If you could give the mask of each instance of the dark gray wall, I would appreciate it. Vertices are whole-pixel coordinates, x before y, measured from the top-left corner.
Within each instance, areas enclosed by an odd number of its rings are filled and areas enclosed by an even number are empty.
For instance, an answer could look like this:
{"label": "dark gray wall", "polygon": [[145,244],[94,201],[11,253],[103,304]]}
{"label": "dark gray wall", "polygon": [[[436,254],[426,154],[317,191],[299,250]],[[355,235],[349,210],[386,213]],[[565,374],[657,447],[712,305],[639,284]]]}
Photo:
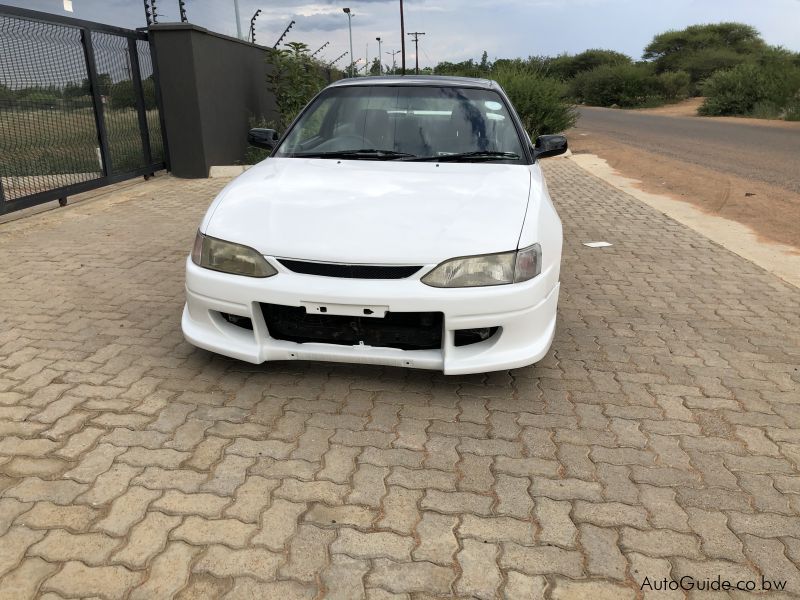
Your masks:
{"label": "dark gray wall", "polygon": [[243,162],[247,146],[246,139],[250,119],[263,117],[270,119],[276,117],[274,96],[268,88],[266,78],[270,68],[266,63],[266,49],[189,24],[172,23],[155,25],[150,28],[158,71],[171,170],[176,177],[206,178],[212,165],[227,165]]}

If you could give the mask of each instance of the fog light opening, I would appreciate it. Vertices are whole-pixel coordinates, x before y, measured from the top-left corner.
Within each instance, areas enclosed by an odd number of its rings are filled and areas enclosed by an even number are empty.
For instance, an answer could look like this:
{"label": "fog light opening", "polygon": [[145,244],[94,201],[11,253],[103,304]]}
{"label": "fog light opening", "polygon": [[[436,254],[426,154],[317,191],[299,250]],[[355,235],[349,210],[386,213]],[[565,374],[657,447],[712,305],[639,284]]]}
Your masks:
{"label": "fog light opening", "polygon": [[253,331],[253,326],[252,321],[249,317],[245,317],[221,312],[219,314],[228,322],[238,327],[248,330]]}
{"label": "fog light opening", "polygon": [[454,345],[457,347],[466,346],[482,342],[491,339],[498,331],[500,327],[488,327],[486,328],[479,328],[455,330],[454,333]]}

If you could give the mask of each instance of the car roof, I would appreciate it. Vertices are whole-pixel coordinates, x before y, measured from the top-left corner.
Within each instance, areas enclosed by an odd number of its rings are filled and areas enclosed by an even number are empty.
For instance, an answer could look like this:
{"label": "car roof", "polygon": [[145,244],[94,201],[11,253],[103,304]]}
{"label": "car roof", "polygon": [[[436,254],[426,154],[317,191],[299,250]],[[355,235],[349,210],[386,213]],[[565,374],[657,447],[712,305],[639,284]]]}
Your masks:
{"label": "car roof", "polygon": [[385,85],[389,86],[406,85],[410,86],[465,87],[488,89],[497,89],[497,85],[494,81],[486,79],[450,76],[420,75],[406,75],[404,76],[376,76],[345,78],[332,83],[329,87],[357,86],[370,85]]}

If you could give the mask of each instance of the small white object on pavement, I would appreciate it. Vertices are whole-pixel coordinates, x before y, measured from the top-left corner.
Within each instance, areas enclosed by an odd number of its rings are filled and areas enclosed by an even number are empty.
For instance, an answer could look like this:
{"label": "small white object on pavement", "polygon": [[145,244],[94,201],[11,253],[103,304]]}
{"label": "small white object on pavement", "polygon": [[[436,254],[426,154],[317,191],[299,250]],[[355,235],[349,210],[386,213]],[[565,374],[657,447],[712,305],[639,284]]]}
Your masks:
{"label": "small white object on pavement", "polygon": [[582,245],[588,246],[586,247],[596,248],[607,247],[612,246],[612,244],[608,242],[602,241],[598,241],[596,242],[586,242]]}

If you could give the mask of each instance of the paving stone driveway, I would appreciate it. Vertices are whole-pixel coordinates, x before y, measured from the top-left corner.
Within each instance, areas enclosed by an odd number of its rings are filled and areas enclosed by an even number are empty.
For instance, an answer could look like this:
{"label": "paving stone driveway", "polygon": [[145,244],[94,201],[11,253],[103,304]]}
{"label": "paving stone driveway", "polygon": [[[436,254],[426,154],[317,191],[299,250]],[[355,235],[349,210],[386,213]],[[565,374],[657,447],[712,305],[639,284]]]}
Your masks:
{"label": "paving stone driveway", "polygon": [[[222,182],[160,178],[106,198],[0,226],[0,597],[211,598],[495,598],[609,599],[641,597],[642,582],[687,576],[737,581],[786,580],[789,592],[800,593],[800,292],[582,171],[567,159],[547,162],[550,186],[564,220],[566,240],[559,329],[550,355],[535,367],[481,376],[449,377],[427,372],[363,366],[293,363],[251,366],[187,346],[179,332],[183,263],[200,217]],[[590,240],[611,240],[612,248],[590,249],[580,244]],[[644,598],[679,599],[683,593],[652,592]]]}

